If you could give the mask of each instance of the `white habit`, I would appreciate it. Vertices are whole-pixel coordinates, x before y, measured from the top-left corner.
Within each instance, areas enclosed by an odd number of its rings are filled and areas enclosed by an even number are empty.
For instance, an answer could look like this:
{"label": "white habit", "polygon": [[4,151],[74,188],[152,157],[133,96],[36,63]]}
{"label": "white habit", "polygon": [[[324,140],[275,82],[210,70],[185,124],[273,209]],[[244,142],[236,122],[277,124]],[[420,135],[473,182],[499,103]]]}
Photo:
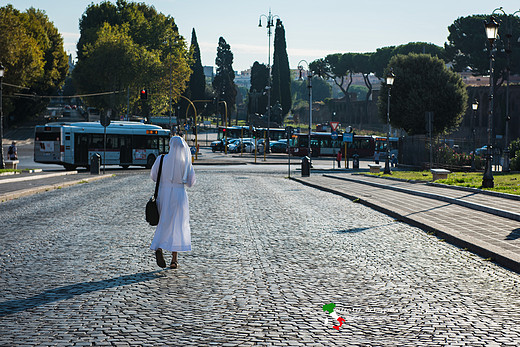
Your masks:
{"label": "white habit", "polygon": [[[172,252],[185,251],[191,251],[191,235],[189,221],[189,204],[187,195],[184,186],[191,187],[196,181],[193,167],[191,161],[191,154],[188,146],[182,137],[175,136],[170,139],[169,146],[169,153],[164,156],[157,200],[160,217],[159,222],[150,247],[152,251],[160,248],[164,250]],[[151,170],[151,177],[153,181],[157,180],[161,155],[156,160]]]}

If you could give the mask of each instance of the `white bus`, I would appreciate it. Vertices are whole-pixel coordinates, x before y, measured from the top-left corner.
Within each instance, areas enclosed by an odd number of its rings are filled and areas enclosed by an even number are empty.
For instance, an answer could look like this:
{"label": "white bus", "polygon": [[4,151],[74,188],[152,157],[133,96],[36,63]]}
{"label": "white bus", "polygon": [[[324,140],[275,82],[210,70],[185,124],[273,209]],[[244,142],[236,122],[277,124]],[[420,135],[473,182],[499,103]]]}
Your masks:
{"label": "white bus", "polygon": [[98,122],[56,123],[49,123],[45,125],[35,126],[34,161],[39,163],[63,165],[66,170],[73,170],[79,167],[85,167],[89,170],[91,157],[97,153],[101,156],[101,165],[105,157],[106,165],[119,165],[126,169],[131,165],[151,167],[158,155],[169,152],[170,131],[157,126],[135,122],[128,122],[112,121],[106,130],[106,150],[104,154],[104,127]]}

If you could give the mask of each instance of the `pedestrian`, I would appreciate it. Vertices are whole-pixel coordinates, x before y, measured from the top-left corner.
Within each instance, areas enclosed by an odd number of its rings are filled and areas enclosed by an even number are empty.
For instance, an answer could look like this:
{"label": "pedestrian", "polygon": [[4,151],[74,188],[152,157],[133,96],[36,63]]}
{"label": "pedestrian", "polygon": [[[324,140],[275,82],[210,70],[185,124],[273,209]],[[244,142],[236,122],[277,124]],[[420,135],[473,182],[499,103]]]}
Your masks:
{"label": "pedestrian", "polygon": [[[163,250],[172,252],[172,257],[170,268],[174,269],[178,267],[178,263],[177,252],[182,252],[191,251],[191,234],[189,222],[189,206],[188,197],[185,190],[185,186],[191,187],[196,181],[189,147],[183,138],[178,136],[174,136],[170,139],[169,146],[169,153],[164,156],[158,194],[157,201],[160,218],[150,247],[155,253],[157,265],[163,268],[166,267]],[[151,170],[151,179],[156,182],[160,164],[160,156],[156,160]]]}
{"label": "pedestrian", "polygon": [[378,151],[375,151],[374,156],[374,158],[375,164],[379,164],[380,155]]}
{"label": "pedestrian", "polygon": [[392,153],[391,158],[391,165],[392,167],[396,167],[398,162],[397,158],[394,153],[393,155]]}
{"label": "pedestrian", "polygon": [[17,151],[16,142],[14,141],[11,142],[13,143],[9,146],[7,154],[9,160],[16,160],[18,159],[17,155]]}
{"label": "pedestrian", "polygon": [[340,149],[337,154],[336,159],[338,166],[339,169],[341,166],[342,154]]}

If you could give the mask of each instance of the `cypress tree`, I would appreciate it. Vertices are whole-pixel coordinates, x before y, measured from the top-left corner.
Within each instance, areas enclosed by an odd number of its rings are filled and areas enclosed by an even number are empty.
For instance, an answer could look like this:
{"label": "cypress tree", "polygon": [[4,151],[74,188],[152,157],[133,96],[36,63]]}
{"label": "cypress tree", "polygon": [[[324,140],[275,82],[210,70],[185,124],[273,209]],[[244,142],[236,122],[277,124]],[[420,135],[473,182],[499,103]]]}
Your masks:
{"label": "cypress tree", "polygon": [[[195,31],[193,27],[191,42],[190,51],[192,55],[193,61],[190,67],[192,72],[188,86],[188,97],[192,100],[201,100],[205,99],[205,90],[206,88],[205,77],[201,60],[200,50]],[[197,104],[197,108],[199,108],[201,104]]]}
{"label": "cypress tree", "polygon": [[272,75],[271,105],[275,105],[278,100],[282,108],[282,112],[281,119],[278,120],[278,124],[282,122],[283,118],[290,110],[292,106],[291,89],[291,83],[289,63],[286,46],[285,30],[281,20],[277,19],[275,31],[274,44],[274,51]]}

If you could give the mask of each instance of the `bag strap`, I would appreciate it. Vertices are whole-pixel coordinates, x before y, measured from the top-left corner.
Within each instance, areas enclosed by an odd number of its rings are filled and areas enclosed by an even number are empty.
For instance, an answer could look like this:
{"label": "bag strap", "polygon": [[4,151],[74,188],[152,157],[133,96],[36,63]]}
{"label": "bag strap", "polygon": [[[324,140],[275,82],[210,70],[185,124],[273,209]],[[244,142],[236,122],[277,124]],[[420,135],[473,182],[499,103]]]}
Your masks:
{"label": "bag strap", "polygon": [[154,199],[155,201],[157,198],[158,192],[161,175],[162,171],[162,167],[164,155],[161,155],[160,164],[158,172],[158,174],[155,188]]}

